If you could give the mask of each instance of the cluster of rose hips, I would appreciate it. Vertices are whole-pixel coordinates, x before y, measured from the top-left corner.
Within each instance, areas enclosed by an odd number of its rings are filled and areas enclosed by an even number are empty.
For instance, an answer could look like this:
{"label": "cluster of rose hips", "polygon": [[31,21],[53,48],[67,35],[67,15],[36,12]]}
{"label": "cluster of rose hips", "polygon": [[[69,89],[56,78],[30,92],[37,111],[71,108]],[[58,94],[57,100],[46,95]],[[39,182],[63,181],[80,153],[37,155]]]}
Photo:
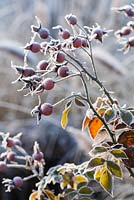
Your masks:
{"label": "cluster of rose hips", "polygon": [[[43,175],[44,164],[45,164],[44,160],[44,156],[39,147],[38,143],[36,142],[35,142],[33,150],[33,154],[31,156],[27,154],[27,152],[23,149],[20,137],[22,135],[20,134],[15,135],[17,136],[11,137],[9,133],[5,133],[7,134],[1,132],[1,136],[2,140],[1,146],[3,149],[3,151],[0,156],[0,172],[5,172],[11,168],[12,167],[16,168],[20,167],[19,168],[23,167],[25,169],[29,169],[35,178],[36,175],[38,177]],[[7,187],[7,191],[9,192],[13,189],[15,188],[19,188],[24,184],[22,183],[30,178],[28,177],[24,177],[16,176],[11,179],[4,178],[3,183]],[[21,165],[20,163],[21,160]]]}
{"label": "cluster of rose hips", "polygon": [[[116,37],[119,38],[120,43],[123,44],[123,48],[120,50],[123,50],[126,54],[130,48],[133,47],[134,47],[134,38],[133,34],[132,36],[130,35],[134,33],[134,21],[129,21],[126,26],[122,27],[121,29],[116,31],[115,34]],[[117,11],[120,12],[124,12],[126,16],[131,17],[129,18],[134,18],[134,6],[133,4],[131,5],[126,5],[122,7],[118,8],[113,8]]]}
{"label": "cluster of rose hips", "polygon": [[[39,19],[37,17],[38,26],[31,25],[31,28],[34,35],[30,43],[27,44],[24,48],[26,55],[30,51],[33,53],[40,53],[44,54],[45,58],[38,63],[35,68],[29,67],[26,61],[23,66],[19,66],[11,65],[17,72],[19,76],[17,80],[22,82],[23,86],[20,90],[28,89],[26,90],[30,91],[26,94],[37,94],[38,96],[45,91],[52,90],[58,82],[69,78],[75,74],[82,73],[83,69],[78,66],[74,67],[72,63],[72,59],[70,63],[70,56],[69,58],[70,53],[75,53],[77,49],[88,49],[90,54],[90,44],[93,39],[95,39],[102,42],[103,38],[109,31],[101,28],[97,23],[96,26],[90,27],[86,26],[82,28],[78,23],[77,16],[70,14],[65,16],[65,19],[72,29],[72,31],[65,29],[61,26],[57,26],[52,28],[58,30],[59,35],[59,39],[55,39],[51,36],[49,31],[47,28],[43,27]],[[54,109],[54,105],[47,103],[42,103],[40,101],[38,106],[35,106],[31,113],[36,114],[39,120],[41,119],[41,115],[47,116],[52,114]],[[35,42],[35,38],[37,35],[40,39],[46,41],[40,42]]]}

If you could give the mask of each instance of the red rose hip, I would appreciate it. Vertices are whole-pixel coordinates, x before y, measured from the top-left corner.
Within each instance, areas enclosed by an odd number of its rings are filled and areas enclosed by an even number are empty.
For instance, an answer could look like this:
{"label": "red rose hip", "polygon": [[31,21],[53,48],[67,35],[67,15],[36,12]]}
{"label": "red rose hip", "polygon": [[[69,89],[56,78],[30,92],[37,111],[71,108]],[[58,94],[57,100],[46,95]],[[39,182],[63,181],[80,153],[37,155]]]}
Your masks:
{"label": "red rose hip", "polygon": [[43,158],[44,157],[43,152],[39,151],[39,152],[34,153],[32,156],[34,160],[41,161]]}
{"label": "red rose hip", "polygon": [[54,83],[53,79],[49,78],[46,78],[42,83],[42,85],[43,89],[50,90],[54,88],[55,82]]}
{"label": "red rose hip", "polygon": [[74,48],[78,48],[82,46],[82,42],[81,38],[75,38],[73,41],[73,46]]}
{"label": "red rose hip", "polygon": [[40,109],[41,113],[42,114],[46,116],[51,115],[53,112],[53,105],[49,103],[46,103],[42,104]]}
{"label": "red rose hip", "polygon": [[49,63],[47,60],[41,60],[37,65],[37,69],[42,70],[46,70],[47,67]]}
{"label": "red rose hip", "polygon": [[61,34],[60,34],[63,39],[68,39],[70,37],[70,33],[69,30],[66,29],[62,31]]}
{"label": "red rose hip", "polygon": [[62,77],[64,77],[68,76],[69,72],[69,70],[67,66],[62,66],[58,68],[57,74]]}
{"label": "red rose hip", "polygon": [[17,187],[21,187],[23,184],[23,179],[19,176],[17,176],[13,178],[13,184]]}
{"label": "red rose hip", "polygon": [[64,62],[65,58],[65,54],[62,52],[58,52],[56,56],[56,60],[59,64],[60,63]]}
{"label": "red rose hip", "polygon": [[69,14],[71,15],[67,15],[66,18],[67,22],[71,25],[76,25],[77,23],[77,17],[75,15]]}
{"label": "red rose hip", "polygon": [[49,37],[49,33],[48,29],[44,28],[40,28],[38,31],[38,33],[41,39],[47,39]]}

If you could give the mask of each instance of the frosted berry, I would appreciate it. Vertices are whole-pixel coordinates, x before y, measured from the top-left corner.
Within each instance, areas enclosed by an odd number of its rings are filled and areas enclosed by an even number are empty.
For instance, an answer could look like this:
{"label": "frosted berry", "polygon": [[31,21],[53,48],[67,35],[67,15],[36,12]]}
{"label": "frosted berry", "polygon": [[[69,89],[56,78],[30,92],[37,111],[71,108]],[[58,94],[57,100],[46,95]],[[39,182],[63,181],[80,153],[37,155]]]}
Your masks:
{"label": "frosted berry", "polygon": [[30,49],[33,53],[38,53],[40,51],[41,47],[39,43],[35,42],[31,44]]}
{"label": "frosted berry", "polygon": [[67,15],[66,18],[67,22],[72,25],[76,25],[77,23],[77,17],[75,15],[69,14],[71,15]]}
{"label": "frosted berry", "polygon": [[43,152],[39,151],[40,152],[37,152],[32,155],[33,159],[34,160],[41,161],[43,158],[44,157]]}
{"label": "frosted berry", "polygon": [[15,145],[14,139],[13,139],[9,137],[6,141],[7,142],[6,146],[10,148],[14,147]]}
{"label": "frosted berry", "polygon": [[102,37],[104,33],[102,29],[98,27],[94,29],[92,33],[93,35],[97,35],[95,37],[95,39],[97,39],[102,42]]}
{"label": "frosted berry", "polygon": [[7,156],[7,160],[10,161],[15,161],[16,159],[16,153],[12,151],[11,151],[9,152],[8,152]]}
{"label": "frosted berry", "polygon": [[69,30],[66,29],[62,31],[61,34],[60,34],[63,39],[68,39],[70,37],[70,33]]}
{"label": "frosted berry", "polygon": [[47,79],[43,80],[42,85],[43,89],[50,90],[54,88],[55,81],[54,83],[53,79],[49,78],[45,78]]}
{"label": "frosted berry", "polygon": [[128,40],[128,44],[132,47],[134,47],[134,37],[130,37]]}
{"label": "frosted berry", "polygon": [[23,179],[19,176],[17,176],[13,178],[13,182],[14,186],[19,187],[21,187],[23,184]]}
{"label": "frosted berry", "polygon": [[35,75],[35,70],[32,68],[28,67],[23,69],[23,74],[22,72],[23,76],[27,77]]}
{"label": "frosted berry", "polygon": [[73,47],[78,48],[82,46],[82,42],[81,38],[75,38],[73,41]]}
{"label": "frosted berry", "polygon": [[37,65],[37,69],[42,70],[46,70],[47,66],[48,66],[49,62],[45,60],[41,60]]}
{"label": "frosted berry", "polygon": [[67,66],[62,66],[58,68],[57,74],[62,77],[64,77],[68,76],[69,72],[69,70]]}
{"label": "frosted berry", "polygon": [[88,47],[89,46],[87,40],[84,38],[81,39],[82,43],[82,47]]}
{"label": "frosted berry", "polygon": [[0,172],[2,172],[6,170],[7,168],[7,166],[5,162],[4,161],[0,161]]}
{"label": "frosted berry", "polygon": [[49,36],[49,30],[45,28],[43,28],[41,27],[38,31],[38,33],[40,37],[40,38],[45,39],[47,39]]}
{"label": "frosted berry", "polygon": [[64,62],[65,58],[65,54],[62,52],[58,52],[56,56],[56,60],[59,64],[60,63]]}
{"label": "frosted berry", "polygon": [[52,105],[49,103],[45,103],[41,105],[40,110],[41,114],[42,114],[46,116],[51,115],[53,111],[53,105]]}

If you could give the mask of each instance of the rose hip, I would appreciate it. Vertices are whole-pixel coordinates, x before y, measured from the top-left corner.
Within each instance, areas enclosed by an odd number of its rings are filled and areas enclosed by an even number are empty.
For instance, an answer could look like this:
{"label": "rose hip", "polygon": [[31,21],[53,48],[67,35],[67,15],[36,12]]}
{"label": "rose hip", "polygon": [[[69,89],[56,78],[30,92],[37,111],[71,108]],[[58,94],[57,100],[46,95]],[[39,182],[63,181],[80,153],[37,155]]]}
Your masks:
{"label": "rose hip", "polygon": [[39,161],[41,161],[43,158],[44,157],[43,152],[39,151],[39,152],[34,153],[32,156],[33,159]]}
{"label": "rose hip", "polygon": [[21,187],[23,184],[23,179],[19,176],[17,176],[13,178],[13,184],[17,187]]}
{"label": "rose hip", "polygon": [[68,74],[69,70],[67,66],[62,66],[58,68],[57,74],[62,77],[64,77],[68,76],[69,72]]}
{"label": "rose hip", "polygon": [[49,78],[46,78],[42,83],[42,85],[43,89],[50,90],[54,88],[55,82],[54,83],[53,79]]}
{"label": "rose hip", "polygon": [[63,39],[68,39],[70,37],[70,33],[69,30],[65,29],[66,30],[63,30],[60,34]]}
{"label": "rose hip", "polygon": [[37,69],[42,70],[46,70],[47,66],[48,66],[49,62],[45,60],[41,60],[37,65]]}
{"label": "rose hip", "polygon": [[6,170],[7,168],[7,166],[5,162],[4,161],[0,161],[0,172],[2,172]]}
{"label": "rose hip", "polygon": [[77,37],[79,38],[75,38],[73,41],[73,46],[74,48],[78,48],[82,46],[82,42],[81,38]]}
{"label": "rose hip", "polygon": [[60,63],[64,62],[65,58],[65,54],[62,52],[58,52],[56,56],[56,60],[59,64]]}
{"label": "rose hip", "polygon": [[43,28],[41,27],[38,31],[38,33],[41,39],[47,39],[49,36],[49,30],[45,28]]}
{"label": "rose hip", "polygon": [[42,114],[46,116],[51,115],[53,111],[53,105],[49,103],[46,103],[42,104],[40,109],[41,113]]}

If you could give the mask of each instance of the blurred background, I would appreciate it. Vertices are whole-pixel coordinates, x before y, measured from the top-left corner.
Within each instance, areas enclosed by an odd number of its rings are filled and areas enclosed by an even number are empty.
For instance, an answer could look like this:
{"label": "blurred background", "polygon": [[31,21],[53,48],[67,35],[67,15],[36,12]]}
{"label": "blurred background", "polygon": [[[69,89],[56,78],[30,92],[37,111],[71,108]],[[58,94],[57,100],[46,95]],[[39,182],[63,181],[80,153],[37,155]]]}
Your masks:
{"label": "blurred background", "polygon": [[[18,84],[11,84],[12,81],[16,79],[16,75],[11,67],[11,61],[17,65],[23,65],[23,47],[29,42],[32,35],[30,26],[36,23],[35,16],[38,16],[44,25],[45,26],[50,29],[51,34],[56,37],[54,33],[50,27],[60,24],[67,27],[64,17],[67,14],[72,13],[78,16],[81,25],[93,26],[96,22],[107,29],[112,29],[115,31],[119,29],[129,21],[130,19],[123,14],[116,13],[111,10],[111,7],[119,7],[134,2],[134,1],[124,0],[85,0],[81,1],[73,0],[19,0],[0,0],[0,122],[5,121],[9,122],[18,119],[30,118],[30,111],[36,103],[37,99],[32,98],[29,96],[24,98],[24,92],[17,92],[17,89],[22,86]],[[96,67],[101,80],[105,81],[105,84],[108,89],[115,92],[114,96],[118,98],[121,105],[125,104],[134,105],[134,97],[133,93],[134,87],[134,70],[133,63],[134,59],[133,52],[133,48],[127,55],[117,50],[122,46],[118,44],[113,31],[104,40],[103,44],[96,42],[93,43],[95,56]],[[63,85],[56,87],[55,91],[51,92],[44,96],[44,101],[49,100],[50,103],[54,103],[68,93],[73,88],[67,88],[68,82]],[[80,110],[74,108],[73,112],[70,113],[70,124],[80,128],[81,125],[81,120],[85,114],[79,115]],[[31,53],[29,65],[34,68],[39,60],[44,58],[43,57]],[[98,90],[92,85],[90,93],[93,100],[95,100],[98,94]],[[54,118],[60,119],[63,108],[61,105],[55,112]],[[77,82],[73,82],[74,90],[78,90]],[[75,124],[74,121],[74,117],[75,115]]]}

